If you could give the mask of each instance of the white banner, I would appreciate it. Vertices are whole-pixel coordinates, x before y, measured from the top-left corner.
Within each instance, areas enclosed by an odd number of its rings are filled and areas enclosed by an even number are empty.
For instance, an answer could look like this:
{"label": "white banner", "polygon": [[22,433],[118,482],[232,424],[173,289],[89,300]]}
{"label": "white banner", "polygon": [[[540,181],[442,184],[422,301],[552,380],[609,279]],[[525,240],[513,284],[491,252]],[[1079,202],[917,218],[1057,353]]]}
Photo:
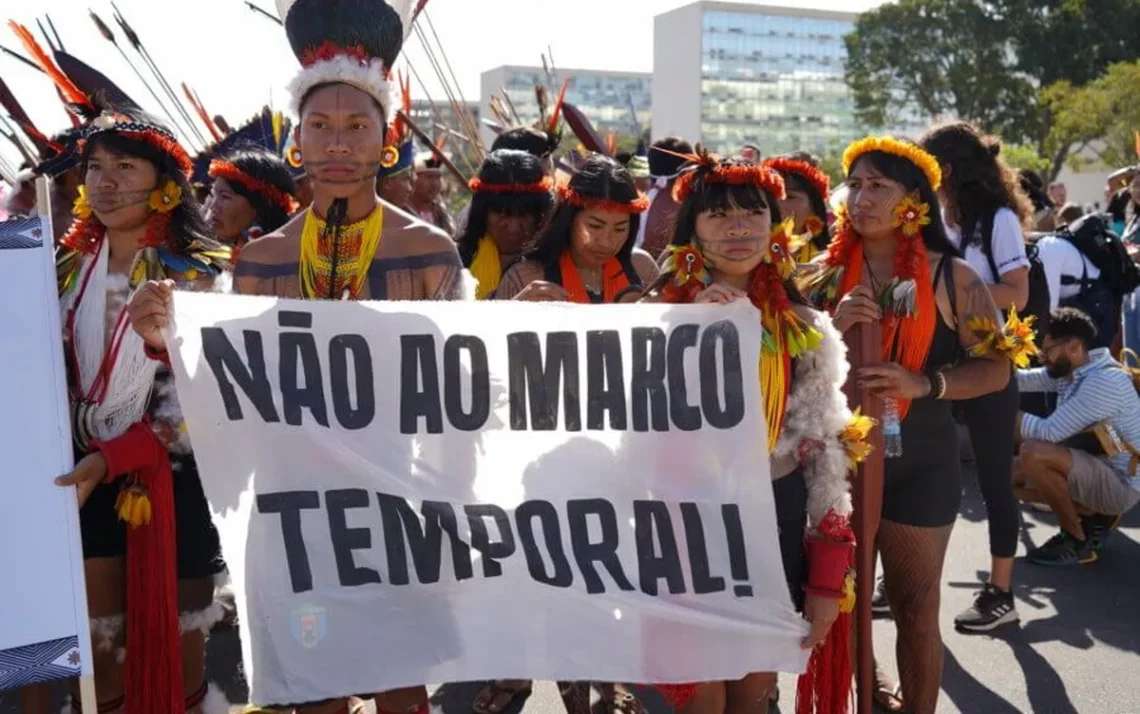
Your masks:
{"label": "white banner", "polygon": [[0,589],[0,692],[29,684],[91,674],[92,666],[76,491],[55,486],[54,479],[72,470],[73,458],[51,230],[49,222],[34,218],[0,223],[0,347],[0,452],[3,456],[4,497],[0,501],[0,571],[5,577]]}
{"label": "white banner", "polygon": [[236,589],[250,699],[261,704],[305,702],[417,684],[507,677],[648,682],[735,678],[751,671],[801,671],[807,660],[798,643],[808,628],[791,607],[778,547],[757,371],[761,332],[754,308],[633,305],[597,307],[522,303],[306,302],[179,292],[175,298],[174,362],[180,399]]}

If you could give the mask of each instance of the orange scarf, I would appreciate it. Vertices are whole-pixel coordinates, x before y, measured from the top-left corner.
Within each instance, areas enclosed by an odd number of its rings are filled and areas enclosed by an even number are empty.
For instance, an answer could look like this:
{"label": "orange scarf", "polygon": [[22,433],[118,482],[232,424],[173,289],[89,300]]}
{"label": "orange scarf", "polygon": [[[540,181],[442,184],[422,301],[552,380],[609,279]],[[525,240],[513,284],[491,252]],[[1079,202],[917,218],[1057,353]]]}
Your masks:
{"label": "orange scarf", "polygon": [[[571,256],[570,251],[565,250],[559,260],[559,265],[563,289],[567,292],[569,301],[588,305],[591,301],[579,272]],[[603,267],[603,303],[613,303],[618,295],[631,285],[621,262],[615,257],[611,257]]]}
{"label": "orange scarf", "polygon": [[[898,316],[889,308],[889,301],[879,300],[882,306],[885,302],[882,337],[882,360],[896,362],[909,371],[919,373],[924,371],[934,335],[938,314],[926,250],[920,234],[914,237],[901,236],[894,258],[896,279],[900,281],[914,280],[916,286],[915,307],[913,314]],[[837,294],[837,300],[862,283],[864,264],[863,245],[848,221],[844,220],[840,226],[835,239],[829,248],[827,261],[828,266],[843,267],[843,272]],[[910,400],[898,399],[900,418],[904,418],[909,410]]]}

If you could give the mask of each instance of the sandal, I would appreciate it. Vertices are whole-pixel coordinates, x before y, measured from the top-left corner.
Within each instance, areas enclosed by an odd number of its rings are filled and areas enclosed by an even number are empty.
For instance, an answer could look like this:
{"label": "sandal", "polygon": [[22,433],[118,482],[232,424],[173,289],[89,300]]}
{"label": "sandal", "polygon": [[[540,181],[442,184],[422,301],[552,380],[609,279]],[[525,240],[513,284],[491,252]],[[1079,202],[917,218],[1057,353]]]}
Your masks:
{"label": "sandal", "polygon": [[557,684],[560,697],[563,703],[566,714],[591,714],[591,683],[587,681],[559,681]]}
{"label": "sandal", "polygon": [[476,695],[472,703],[472,711],[476,714],[500,714],[512,705],[520,695],[527,695],[531,693],[533,683],[529,680],[501,680],[491,682]]}
{"label": "sandal", "polygon": [[891,685],[884,683],[877,683],[872,696],[877,709],[886,712],[905,712],[905,706],[902,696],[901,686],[895,684],[892,689]]}
{"label": "sandal", "polygon": [[640,701],[628,688],[614,684],[598,684],[601,695],[598,705],[600,710],[605,714],[645,714],[645,709]]}

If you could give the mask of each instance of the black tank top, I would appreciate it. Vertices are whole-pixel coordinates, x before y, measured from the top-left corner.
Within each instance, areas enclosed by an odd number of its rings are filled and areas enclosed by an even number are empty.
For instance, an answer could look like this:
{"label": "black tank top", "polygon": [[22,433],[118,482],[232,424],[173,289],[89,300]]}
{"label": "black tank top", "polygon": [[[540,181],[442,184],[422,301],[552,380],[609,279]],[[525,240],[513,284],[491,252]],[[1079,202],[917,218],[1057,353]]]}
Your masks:
{"label": "black tank top", "polygon": [[[925,367],[927,371],[937,368],[943,368],[957,363],[963,355],[956,330],[947,325],[936,303],[938,314],[935,331]],[[952,256],[944,255],[938,264],[933,283],[933,289],[936,295],[941,279],[945,276],[947,292],[952,315],[956,320],[956,293],[953,275]]]}

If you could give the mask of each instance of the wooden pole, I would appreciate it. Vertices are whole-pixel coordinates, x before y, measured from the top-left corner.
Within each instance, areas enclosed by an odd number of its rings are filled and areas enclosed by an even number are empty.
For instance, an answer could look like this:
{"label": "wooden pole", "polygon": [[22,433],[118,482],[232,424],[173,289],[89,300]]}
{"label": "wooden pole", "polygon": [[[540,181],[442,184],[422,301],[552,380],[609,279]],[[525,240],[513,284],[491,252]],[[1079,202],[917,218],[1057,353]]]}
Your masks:
{"label": "wooden pole", "polygon": [[468,180],[459,170],[449,158],[437,147],[431,137],[421,130],[403,110],[399,110],[397,114],[407,125],[412,132],[424,143],[427,144],[432,153],[438,158],[446,169],[451,172],[456,179],[461,183],[464,190],[467,186]]}
{"label": "wooden pole", "polygon": [[[853,487],[854,505],[854,527],[857,539],[856,562],[856,590],[855,635],[856,651],[855,664],[857,680],[857,714],[873,714],[874,662],[872,643],[872,622],[871,601],[874,595],[875,541],[881,518],[884,462],[882,433],[880,427],[872,430],[869,439],[874,451],[858,469]],[[856,386],[855,370],[881,362],[881,326],[876,323],[855,325],[846,335],[851,372],[845,391],[851,408],[860,407],[863,414],[881,422],[882,401]]]}

